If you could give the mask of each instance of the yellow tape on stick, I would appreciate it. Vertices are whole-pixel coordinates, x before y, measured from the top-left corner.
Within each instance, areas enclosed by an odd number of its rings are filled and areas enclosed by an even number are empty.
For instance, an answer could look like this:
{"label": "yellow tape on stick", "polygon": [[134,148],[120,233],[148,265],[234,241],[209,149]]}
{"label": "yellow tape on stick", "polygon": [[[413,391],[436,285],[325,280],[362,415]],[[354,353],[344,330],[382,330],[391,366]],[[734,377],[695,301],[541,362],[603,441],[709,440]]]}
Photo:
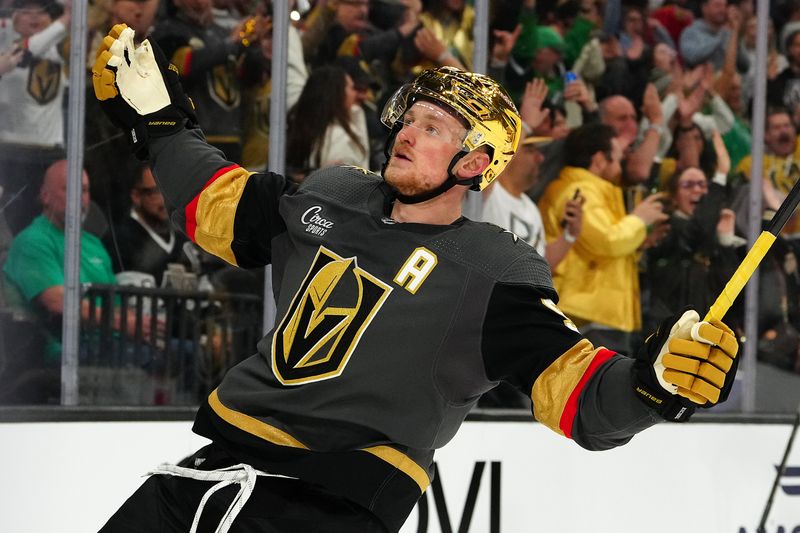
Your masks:
{"label": "yellow tape on stick", "polygon": [[766,254],[776,239],[776,236],[767,231],[763,231],[760,235],[726,285],[723,290],[709,310],[703,320],[706,321],[716,320],[721,321],[724,316],[751,276],[755,271]]}

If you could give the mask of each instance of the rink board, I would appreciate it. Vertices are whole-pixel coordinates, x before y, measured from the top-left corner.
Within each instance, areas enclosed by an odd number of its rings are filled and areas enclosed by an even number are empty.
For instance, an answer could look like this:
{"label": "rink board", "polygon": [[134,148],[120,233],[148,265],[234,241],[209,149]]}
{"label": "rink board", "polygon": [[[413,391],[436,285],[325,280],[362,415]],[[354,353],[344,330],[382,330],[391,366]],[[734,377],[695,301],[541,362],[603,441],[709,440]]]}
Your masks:
{"label": "rink board", "polygon": [[[606,452],[587,452],[538,424],[514,422],[467,422],[447,448],[437,454],[438,482],[425,494],[425,504],[413,512],[401,532],[551,532],[754,533],[790,432],[789,424],[711,424],[661,425],[642,433],[626,446]],[[0,423],[1,530],[13,533],[84,533],[94,531],[142,481],[141,474],[161,462],[178,460],[206,442],[191,433],[189,422],[63,422],[55,423]],[[781,479],[766,532],[800,533],[800,439],[787,462],[791,470]]]}

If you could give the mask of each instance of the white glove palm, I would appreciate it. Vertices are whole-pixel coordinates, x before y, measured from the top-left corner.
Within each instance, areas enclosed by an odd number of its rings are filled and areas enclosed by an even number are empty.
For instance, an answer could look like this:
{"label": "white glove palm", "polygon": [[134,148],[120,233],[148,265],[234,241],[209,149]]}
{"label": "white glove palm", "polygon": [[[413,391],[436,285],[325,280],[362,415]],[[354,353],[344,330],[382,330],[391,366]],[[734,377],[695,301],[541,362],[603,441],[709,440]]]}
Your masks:
{"label": "white glove palm", "polygon": [[116,68],[115,82],[121,96],[137,113],[144,116],[160,110],[171,104],[171,100],[148,39],[136,48],[134,41],[134,31],[130,28],[124,28],[116,39],[110,36],[106,37],[104,41],[110,55],[106,62],[107,66]]}

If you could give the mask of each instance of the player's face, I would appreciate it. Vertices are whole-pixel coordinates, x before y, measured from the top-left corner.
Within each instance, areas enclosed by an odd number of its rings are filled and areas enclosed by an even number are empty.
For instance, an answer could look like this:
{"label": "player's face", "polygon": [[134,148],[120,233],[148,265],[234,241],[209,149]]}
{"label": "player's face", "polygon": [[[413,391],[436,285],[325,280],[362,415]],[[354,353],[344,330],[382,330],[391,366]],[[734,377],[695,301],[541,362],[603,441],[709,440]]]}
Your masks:
{"label": "player's face", "polygon": [[401,119],[403,126],[396,136],[384,177],[387,182],[403,195],[417,195],[433,189],[443,183],[447,176],[447,170],[453,158],[461,149],[466,130],[459,120],[431,102],[420,101],[413,104]]}

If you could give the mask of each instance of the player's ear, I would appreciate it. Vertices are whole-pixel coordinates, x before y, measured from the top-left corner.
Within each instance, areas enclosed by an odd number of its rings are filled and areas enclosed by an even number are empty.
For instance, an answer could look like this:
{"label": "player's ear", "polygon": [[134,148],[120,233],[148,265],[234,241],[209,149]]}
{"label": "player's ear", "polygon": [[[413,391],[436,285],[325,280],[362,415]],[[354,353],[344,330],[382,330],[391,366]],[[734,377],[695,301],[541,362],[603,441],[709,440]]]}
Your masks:
{"label": "player's ear", "polygon": [[461,159],[457,164],[455,171],[457,176],[465,178],[475,176],[482,174],[491,162],[489,155],[484,151],[479,149],[472,151]]}

